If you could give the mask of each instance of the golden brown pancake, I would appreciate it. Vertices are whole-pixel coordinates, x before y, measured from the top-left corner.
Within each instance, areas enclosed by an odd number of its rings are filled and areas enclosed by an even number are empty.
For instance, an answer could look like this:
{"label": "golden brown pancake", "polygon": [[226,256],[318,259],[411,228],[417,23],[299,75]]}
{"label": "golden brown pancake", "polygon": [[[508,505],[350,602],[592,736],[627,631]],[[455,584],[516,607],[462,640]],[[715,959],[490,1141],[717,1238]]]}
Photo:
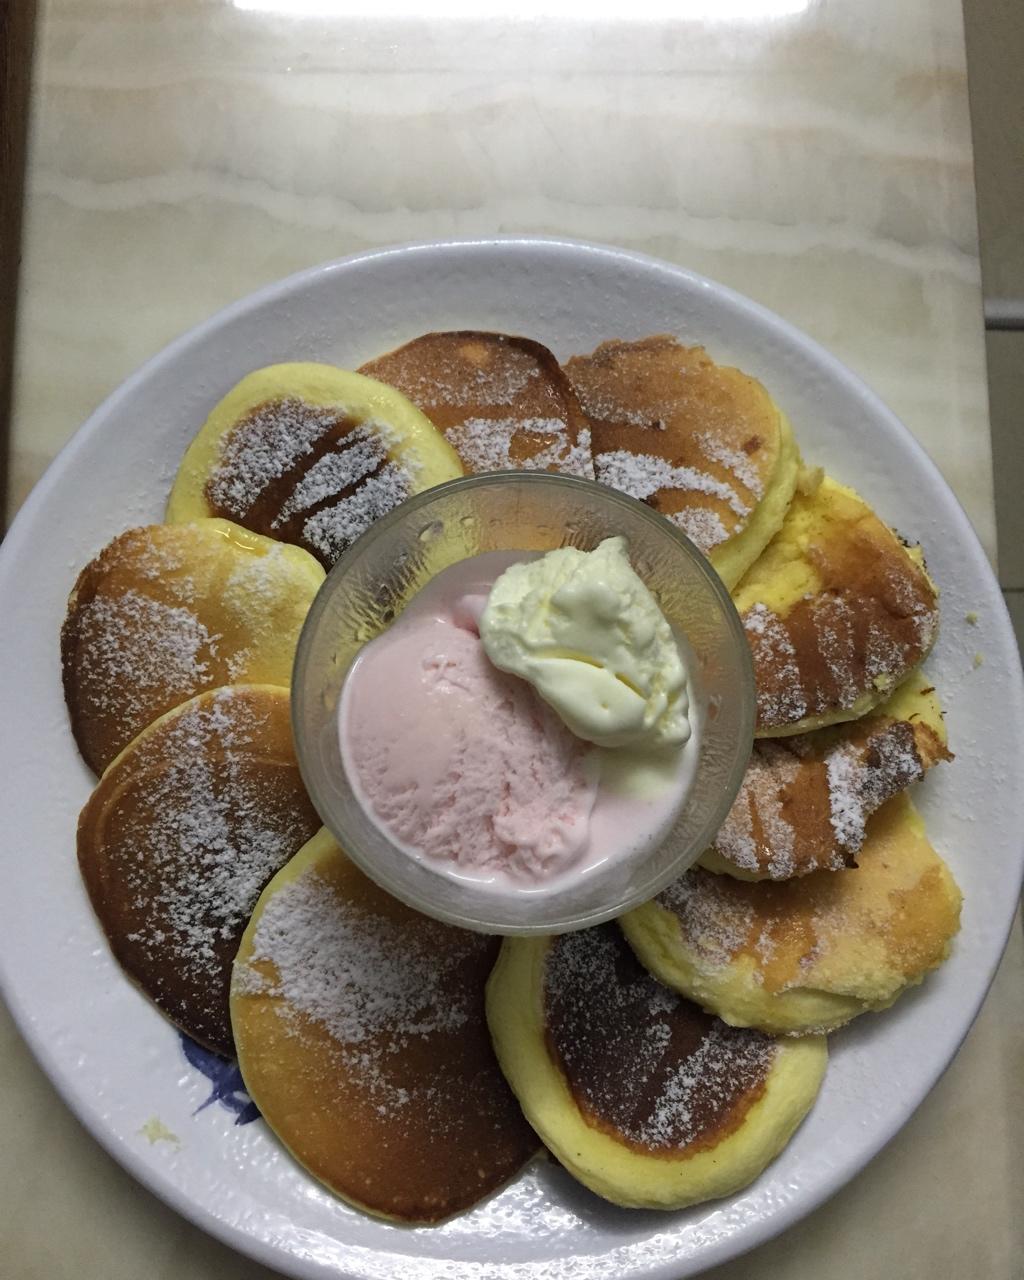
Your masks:
{"label": "golden brown pancake", "polygon": [[782,1043],[759,1033],[732,1029],[658,983],[638,962],[613,923],[552,938],[506,938],[488,988],[488,1019],[500,1063],[527,1116],[548,1147],[574,1176],[599,1194],[619,1204],[669,1209],[732,1193],[749,1183],[780,1151],[813,1102],[821,1083],[827,1056],[824,1038]]}
{"label": "golden brown pancake", "polygon": [[856,856],[865,839],[867,819],[887,800],[919,779],[938,762],[952,758],[946,747],[945,727],[934,689],[916,672],[877,713],[850,723],[785,738],[755,740],[752,757],[735,803],[711,847],[699,861],[704,868],[750,880],[785,880],[820,870],[837,870],[856,865]]}
{"label": "golden brown pancake", "polygon": [[547,348],[529,339],[489,332],[459,331],[426,334],[362,366],[360,372],[397,388],[426,414],[459,455],[468,473],[479,473],[512,468],[553,471],[593,478],[589,424],[558,362]]}
{"label": "golden brown pancake", "polygon": [[590,356],[574,356],[564,367],[591,424],[596,479],[648,503],[678,525],[709,558],[727,585],[733,586],[777,531],[794,492],[799,459],[788,422],[760,383],[738,370],[716,365],[702,347],[686,347],[666,334],[635,341],[604,341]]}
{"label": "golden brown pancake", "polygon": [[323,569],[305,552],[255,535],[229,522],[211,519],[173,526],[148,526],[123,532],[83,569],[71,594],[61,636],[63,682],[73,733],[85,760],[98,774],[153,719],[204,690],[234,683],[289,684],[296,643],[307,611],[324,577]]}
{"label": "golden brown pancake", "polygon": [[856,868],[835,872],[824,871],[782,883],[752,883],[694,868],[651,902],[621,918],[620,924],[643,963],[663,981],[733,1025],[796,1035],[832,1030],[864,1011],[884,1009],[946,958],[959,925],[961,895],[946,865],[928,842],[921,820],[905,794],[894,797],[871,818]]}
{"label": "golden brown pancake", "polygon": [[254,904],[266,883],[320,826],[302,784],[293,750],[287,689],[252,685],[208,691],[170,712],[143,731],[107,769],[82,812],[78,829],[78,862],[94,908],[118,962],[149,998],[188,1034],[219,1053],[233,1053],[229,1008],[230,966]]}
{"label": "golden brown pancake", "polygon": [[185,454],[168,501],[167,518],[171,524],[207,516],[222,516],[258,533],[303,547],[327,567],[371,524],[413,494],[464,474],[459,459],[428,420],[397,391],[360,375],[322,364],[295,363],[270,366],[247,375],[217,404]]}
{"label": "golden brown pancake", "polygon": [[937,591],[923,567],[919,548],[907,548],[855,492],[826,477],[805,475],[779,532],[732,593],[753,655],[757,700],[756,736],[786,735],[860,717],[886,698],[924,660],[936,637],[938,625]]}
{"label": "golden brown pancake", "polygon": [[242,1077],[266,1120],[297,1160],[332,1191],[371,1213],[406,1222],[436,1222],[473,1205],[513,1176],[539,1146],[499,1071],[484,1017],[484,987],[500,943],[497,939],[457,929],[414,912],[385,893],[353,866],[325,831],[320,833],[277,875],[262,896],[240,946],[232,984],[232,1017]]}

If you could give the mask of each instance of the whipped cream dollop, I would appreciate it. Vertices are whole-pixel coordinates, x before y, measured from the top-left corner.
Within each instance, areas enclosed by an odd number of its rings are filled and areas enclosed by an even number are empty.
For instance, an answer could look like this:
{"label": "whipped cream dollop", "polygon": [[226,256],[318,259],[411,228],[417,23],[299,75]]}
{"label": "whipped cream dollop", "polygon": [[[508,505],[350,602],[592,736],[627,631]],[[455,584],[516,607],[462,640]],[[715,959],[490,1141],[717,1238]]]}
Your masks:
{"label": "whipped cream dollop", "polygon": [[487,657],[497,668],[526,680],[577,737],[606,748],[634,747],[665,748],[682,746],[691,735],[686,667],[676,637],[651,592],[632,567],[624,537],[611,537],[588,553],[568,546],[508,567],[494,582],[479,622],[480,636]]}

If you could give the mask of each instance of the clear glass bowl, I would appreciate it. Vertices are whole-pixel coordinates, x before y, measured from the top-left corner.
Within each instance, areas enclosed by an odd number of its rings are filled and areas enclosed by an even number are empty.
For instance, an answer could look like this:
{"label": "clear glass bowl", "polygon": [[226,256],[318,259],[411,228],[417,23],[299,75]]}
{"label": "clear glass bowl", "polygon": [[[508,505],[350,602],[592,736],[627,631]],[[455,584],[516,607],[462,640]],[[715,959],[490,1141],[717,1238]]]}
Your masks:
{"label": "clear glass bowl", "polygon": [[[725,587],[693,544],[669,521],[640,502],[590,481],[546,473],[503,472],[457,479],[416,496],[373,525],[335,564],[314,602],[299,641],[293,679],[293,725],[300,768],[311,797],[328,829],[355,863],[390,893],[422,912],[463,927],[501,934],[553,933],[588,926],[616,916],[652,897],[693,863],[712,840],[736,796],[751,752],[754,717],[753,669],[743,629]],[[568,545],[588,551],[613,534],[627,537],[632,565],[656,597],[666,617],[691,646],[691,697],[704,711],[699,758],[691,790],[664,842],[634,859],[610,860],[582,878],[535,892],[503,892],[490,885],[449,876],[393,844],[362,808],[347,778],[339,746],[337,708],[343,682],[360,648],[388,627],[412,596],[443,568],[486,551],[544,551]]]}

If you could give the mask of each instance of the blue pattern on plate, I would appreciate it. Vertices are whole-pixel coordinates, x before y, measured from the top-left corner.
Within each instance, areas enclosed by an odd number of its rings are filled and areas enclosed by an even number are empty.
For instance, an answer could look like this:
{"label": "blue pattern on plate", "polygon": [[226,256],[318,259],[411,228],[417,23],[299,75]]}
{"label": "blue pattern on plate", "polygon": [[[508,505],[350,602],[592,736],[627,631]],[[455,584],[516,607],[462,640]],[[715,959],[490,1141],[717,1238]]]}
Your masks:
{"label": "blue pattern on plate", "polygon": [[240,1125],[249,1123],[259,1118],[260,1112],[247,1094],[237,1063],[203,1047],[184,1033],[179,1032],[182,1048],[187,1061],[210,1081],[212,1088],[209,1096],[196,1110],[196,1115],[215,1101],[235,1113],[235,1124]]}

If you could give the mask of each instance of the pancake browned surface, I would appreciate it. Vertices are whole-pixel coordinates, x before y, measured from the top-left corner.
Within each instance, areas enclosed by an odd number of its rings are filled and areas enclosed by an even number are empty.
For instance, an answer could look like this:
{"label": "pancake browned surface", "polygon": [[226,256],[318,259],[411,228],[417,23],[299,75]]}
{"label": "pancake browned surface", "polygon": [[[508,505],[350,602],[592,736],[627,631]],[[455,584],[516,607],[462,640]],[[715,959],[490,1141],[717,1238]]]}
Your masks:
{"label": "pancake browned surface", "polygon": [[82,812],[78,830],[78,863],[98,918],[122,967],[167,1015],[194,1038],[224,1055],[232,1052],[229,1006],[230,966],[254,904],[267,881],[316,831],[320,822],[303,788],[293,751],[288,690],[266,686],[242,686],[203,693],[153,723],[110,764]]}
{"label": "pancake browned surface", "polygon": [[468,472],[477,473],[513,468],[554,471],[593,478],[589,424],[557,360],[547,348],[529,339],[488,332],[460,331],[426,334],[362,366],[360,372],[397,388],[426,414],[460,456]]}
{"label": "pancake browned surface", "polygon": [[686,347],[667,334],[630,342],[604,342],[589,356],[573,356],[564,368],[591,423],[596,479],[650,504],[680,527],[709,558],[728,585],[735,583],[777,531],[795,488],[798,458],[789,425],[762,385],[736,369],[716,365],[702,347]]}
{"label": "pancake browned surface", "polygon": [[757,1027],[767,1032],[800,1034],[831,1030],[864,1011],[884,1009],[944,960],[959,926],[960,893],[946,865],[927,841],[922,821],[904,793],[893,798],[871,818],[856,868],[834,872],[823,871],[781,883],[752,883],[694,868],[652,901],[619,921],[641,959],[659,978],[733,1025]]}
{"label": "pancake browned surface", "polygon": [[153,719],[202,691],[234,683],[265,683],[288,686],[297,639],[307,612],[325,574],[307,553],[255,535],[229,522],[213,519],[172,526],[161,525],[130,529],[116,538],[83,569],[71,594],[61,636],[63,682],[73,733],[85,760],[98,774]]}
{"label": "pancake browned surface", "polygon": [[919,548],[907,548],[855,492],[826,477],[801,484],[779,533],[733,591],[753,655],[757,696],[757,736],[779,736],[860,717],[883,700],[927,656],[938,630],[937,590],[924,569]]}
{"label": "pancake browned surface", "polygon": [[500,943],[497,939],[457,929],[414,912],[378,888],[350,863],[326,832],[322,832],[267,886],[240,946],[232,985],[232,1016],[241,1070],[249,1091],[271,1128],[304,1166],[333,1191],[372,1213],[404,1221],[434,1222],[467,1208],[509,1179],[539,1146],[500,1072],[489,1040],[484,1013],[484,987]]}
{"label": "pancake browned surface", "polygon": [[856,856],[865,839],[867,819],[888,799],[920,779],[934,764],[950,759],[942,717],[934,690],[920,673],[915,673],[877,713],[850,723],[785,738],[757,740],[739,794],[712,846],[699,860],[706,869],[750,879],[786,880],[818,870],[837,870],[856,865]]}
{"label": "pancake browned surface", "polygon": [[507,938],[488,988],[488,1017],[499,1060],[531,1123],[565,1167],[595,1192],[624,1205],[675,1208],[734,1192],[751,1181],[781,1149],[816,1097],[827,1059],[824,1039],[783,1043],[756,1032],[732,1029],[671,992],[642,968],[613,923],[552,938]]}
{"label": "pancake browned surface", "polygon": [[243,378],[215,407],[185,453],[168,502],[167,519],[172,523],[219,515],[265,536],[302,546],[328,568],[364,530],[411,495],[463,474],[459,459],[428,420],[397,391],[358,374],[317,363],[287,363],[261,368]]}

